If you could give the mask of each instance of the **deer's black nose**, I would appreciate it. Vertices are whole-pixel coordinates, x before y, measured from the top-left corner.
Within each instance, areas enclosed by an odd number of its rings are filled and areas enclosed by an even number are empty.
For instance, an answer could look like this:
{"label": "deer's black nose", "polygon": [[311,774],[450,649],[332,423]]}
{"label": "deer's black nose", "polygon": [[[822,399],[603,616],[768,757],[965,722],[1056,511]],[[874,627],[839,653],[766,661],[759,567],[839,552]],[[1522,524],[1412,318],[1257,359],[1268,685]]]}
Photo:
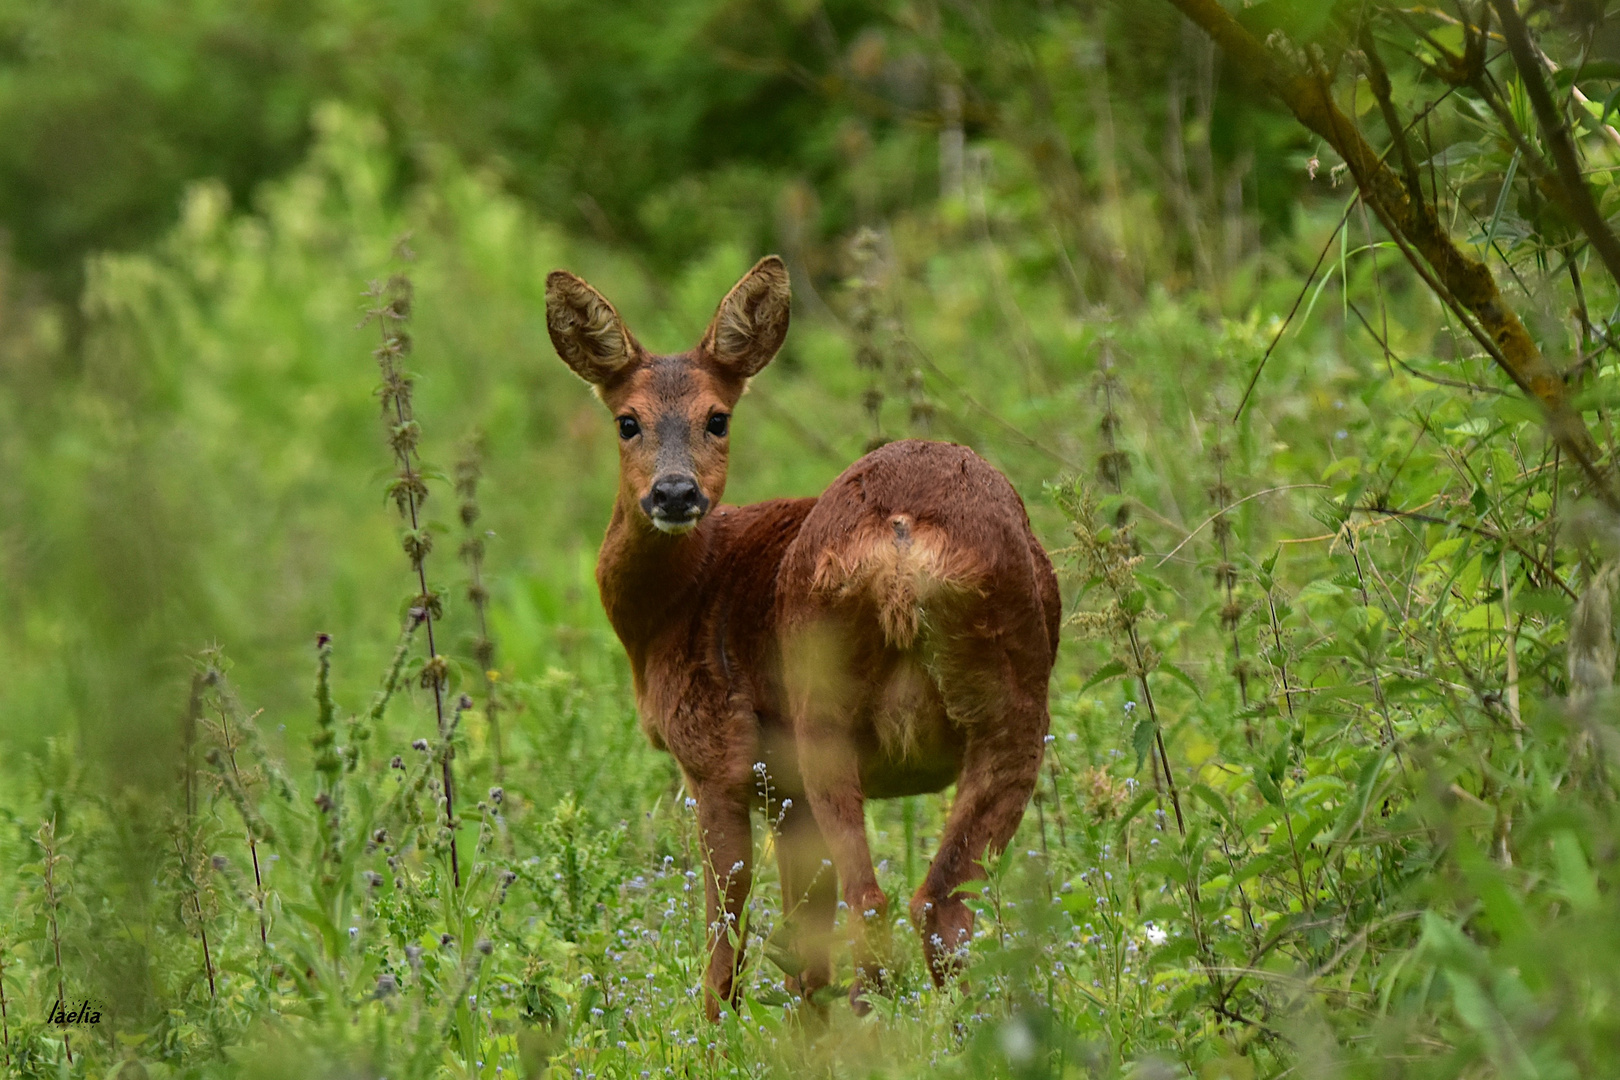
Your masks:
{"label": "deer's black nose", "polygon": [[655,520],[660,518],[676,523],[684,522],[701,515],[708,507],[708,499],[704,497],[693,478],[676,474],[659,477],[653,485],[650,493],[644,501],[644,508]]}

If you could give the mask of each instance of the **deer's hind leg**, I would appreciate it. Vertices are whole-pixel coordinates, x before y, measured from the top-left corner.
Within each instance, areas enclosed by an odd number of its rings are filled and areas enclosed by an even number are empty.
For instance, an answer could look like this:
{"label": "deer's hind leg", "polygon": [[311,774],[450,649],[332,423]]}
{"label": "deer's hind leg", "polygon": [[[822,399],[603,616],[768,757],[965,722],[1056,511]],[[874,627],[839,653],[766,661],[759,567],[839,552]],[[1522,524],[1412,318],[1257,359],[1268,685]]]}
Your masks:
{"label": "deer's hind leg", "polygon": [[861,690],[871,681],[859,668],[858,658],[874,653],[876,647],[861,649],[847,624],[828,619],[799,633],[789,651],[788,688],[799,768],[814,821],[830,851],[848,911],[856,976],[849,997],[857,1013],[869,1011],[864,990],[881,984],[885,976],[883,956],[887,952],[888,900],[876,880],[866,831],[865,800],[855,726],[862,699]]}
{"label": "deer's hind leg", "polygon": [[973,914],[957,890],[964,881],[984,876],[985,858],[1003,850],[1015,833],[1038,780],[1049,722],[1045,678],[1017,680],[1003,655],[1001,663],[987,669],[981,662],[958,668],[958,674],[940,679],[948,709],[966,728],[967,740],[955,797],[934,860],[909,905],[913,923],[919,931],[931,975],[938,986],[957,973],[973,928]]}
{"label": "deer's hind leg", "polygon": [[783,922],[786,933],[786,948],[796,969],[787,978],[788,989],[819,1013],[825,1009],[811,1002],[814,994],[831,983],[830,955],[836,911],[838,877],[829,851],[806,800],[802,798],[782,813],[777,848],[783,898]]}

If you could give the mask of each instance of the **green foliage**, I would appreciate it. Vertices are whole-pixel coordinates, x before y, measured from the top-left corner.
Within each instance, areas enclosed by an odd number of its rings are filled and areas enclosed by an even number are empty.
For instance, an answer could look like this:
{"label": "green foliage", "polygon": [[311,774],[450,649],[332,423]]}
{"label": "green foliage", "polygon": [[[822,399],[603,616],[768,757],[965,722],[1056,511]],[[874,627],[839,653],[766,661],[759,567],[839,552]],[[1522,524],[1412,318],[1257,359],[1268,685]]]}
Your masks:
{"label": "green foliage", "polygon": [[[1620,823],[1615,796],[1616,525],[1522,400],[1346,191],[1331,153],[1258,98],[1168,6],[705,3],[593,5],[19,6],[2,17],[0,208],[24,271],[0,311],[0,748],[0,991],[8,1071],[21,1076],[1394,1076],[1610,1076],[1620,1067]],[[676,769],[639,731],[626,662],[594,598],[593,555],[616,485],[611,419],[551,353],[542,315],[545,272],[564,264],[590,276],[652,349],[688,347],[731,282],[768,245],[790,258],[797,311],[787,350],[738,407],[731,499],[815,493],[874,441],[916,434],[968,442],[1012,477],[1062,572],[1068,612],[1042,784],[1017,838],[971,887],[977,922],[965,984],[935,991],[902,915],[891,995],[858,1020],[835,994],[825,1026],[787,994],[769,819],[761,821],[740,1011],[702,1019],[703,883],[696,822]],[[1615,285],[1547,190],[1540,137],[1514,68],[1499,56],[1476,86],[1443,82],[1465,39],[1448,14],[1366,7],[1403,116],[1440,102],[1407,132],[1424,185],[1460,242],[1487,262],[1606,446],[1612,445]],[[1614,206],[1616,68],[1597,55],[1612,32],[1599,4],[1534,23],[1600,207]],[[1392,135],[1361,68],[1360,6],[1274,3],[1241,12],[1283,55],[1326,58],[1336,97],[1376,143]],[[897,913],[939,839],[947,796],[872,805],[872,846]],[[102,1025],[64,1030],[45,1021],[57,996],[105,1005]],[[27,266],[84,276],[71,310],[36,288]],[[39,149],[77,123],[93,168]]]}

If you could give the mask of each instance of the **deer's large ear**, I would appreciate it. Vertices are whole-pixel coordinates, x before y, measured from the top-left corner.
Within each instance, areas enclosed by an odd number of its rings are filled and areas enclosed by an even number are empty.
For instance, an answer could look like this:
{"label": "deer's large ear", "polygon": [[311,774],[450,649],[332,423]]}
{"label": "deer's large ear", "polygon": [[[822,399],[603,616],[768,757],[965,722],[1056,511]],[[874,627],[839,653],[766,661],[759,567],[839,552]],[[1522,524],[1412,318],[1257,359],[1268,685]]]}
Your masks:
{"label": "deer's large ear", "polygon": [[738,378],[749,378],[764,368],[780,349],[788,332],[790,309],[790,285],[787,269],[779,257],[771,255],[760,260],[732,289],[722,301],[704,338],[702,349],[717,367]]}
{"label": "deer's large ear", "polygon": [[558,356],[578,375],[592,385],[601,386],[631,362],[636,345],[613,306],[584,280],[566,271],[556,269],[546,278],[546,308],[548,332]]}

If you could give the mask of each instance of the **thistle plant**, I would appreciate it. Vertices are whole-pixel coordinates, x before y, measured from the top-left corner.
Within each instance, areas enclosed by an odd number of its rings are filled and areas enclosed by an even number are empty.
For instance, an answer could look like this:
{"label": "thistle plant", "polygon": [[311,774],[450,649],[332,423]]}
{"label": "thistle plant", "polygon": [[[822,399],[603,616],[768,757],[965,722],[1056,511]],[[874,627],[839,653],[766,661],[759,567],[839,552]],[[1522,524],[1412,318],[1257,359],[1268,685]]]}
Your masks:
{"label": "thistle plant", "polygon": [[1152,755],[1155,763],[1155,780],[1162,783],[1173,808],[1179,832],[1185,836],[1186,826],[1174,773],[1169,761],[1160,719],[1148,676],[1164,666],[1163,658],[1142,633],[1143,624],[1160,616],[1148,606],[1146,594],[1137,579],[1136,569],[1141,562],[1130,524],[1102,525],[1098,520],[1098,505],[1089,488],[1077,480],[1054,491],[1058,505],[1069,520],[1076,543],[1067,552],[1076,557],[1087,585],[1100,586],[1109,598],[1101,610],[1078,610],[1067,620],[1083,637],[1111,639],[1116,659],[1093,677],[1093,682],[1122,675],[1138,684],[1147,716],[1136,719],[1131,739],[1139,761]]}
{"label": "thistle plant", "polygon": [[[1115,400],[1120,392],[1119,380],[1113,360],[1110,346],[1105,341],[1096,378],[1096,388],[1102,399],[1103,410],[1098,420],[1098,433],[1105,449],[1097,458],[1097,477],[1115,495],[1123,495],[1123,483],[1130,470],[1130,456],[1119,447],[1117,437],[1120,424],[1120,417]],[[1128,520],[1129,508],[1122,501],[1116,513],[1116,524],[1122,525]]]}
{"label": "thistle plant", "polygon": [[482,514],[478,499],[478,486],[482,476],[484,440],[480,433],[467,440],[465,450],[455,467],[455,489],[459,499],[458,516],[463,528],[463,537],[459,552],[467,570],[468,581],[466,595],[476,615],[476,632],[471,651],[482,677],[484,693],[484,716],[488,725],[492,758],[492,773],[497,784],[504,783],[504,763],[499,716],[501,704],[497,694],[498,673],[495,668],[495,645],[489,634],[487,612],[490,594],[483,580],[483,565],[485,554],[485,536],[474,527]]}
{"label": "thistle plant", "polygon": [[337,741],[337,712],[330,685],[332,642],[331,635],[320,633],[316,637],[317,659],[315,698],[317,707],[316,728],[311,738],[317,782],[315,805],[320,814],[323,859],[328,865],[320,876],[321,883],[328,885],[336,883],[336,870],[342,863],[340,820],[342,760]]}
{"label": "thistle plant", "polygon": [[190,905],[189,913],[182,903],[183,920],[190,924],[199,937],[210,999],[217,997],[214,963],[208,936],[208,917],[212,912],[212,902],[205,906],[201,853],[203,848],[198,831],[188,826],[178,826],[172,830],[171,839],[177,859],[178,874]]}
{"label": "thistle plant", "polygon": [[1237,597],[1238,570],[1230,555],[1233,530],[1228,511],[1233,502],[1233,490],[1227,481],[1226,466],[1230,456],[1230,448],[1217,437],[1210,451],[1215,467],[1215,475],[1207,493],[1216,510],[1210,522],[1218,558],[1213,570],[1216,585],[1223,597],[1218,617],[1222,628],[1229,635],[1233,660],[1232,673],[1236,678],[1241,702],[1245,709],[1245,740],[1251,747],[1255,744],[1255,732],[1246,711],[1249,705],[1249,665],[1244,656],[1238,630],[1245,610]]}
{"label": "thistle plant", "polygon": [[854,366],[869,373],[869,382],[860,399],[871,429],[866,448],[869,452],[889,441],[882,431],[882,412],[885,401],[884,379],[885,357],[878,345],[879,325],[882,317],[880,293],[881,253],[881,236],[874,230],[864,227],[853,237],[849,249],[855,272],[851,282],[851,306],[849,322],[855,345]]}
{"label": "thistle plant", "polygon": [[[282,790],[290,794],[285,779],[268,759],[259,740],[255,722],[258,713],[245,717],[225,675],[226,662],[219,648],[203,653],[202,668],[193,680],[194,697],[206,697],[206,702],[199,700],[197,711],[217,742],[205,753],[205,760],[212,769],[215,785],[228,796],[243,824],[254,877],[253,899],[258,918],[261,947],[268,947],[268,905],[260,861],[259,844],[275,842],[275,831],[259,810],[250,788],[279,778]],[[238,751],[247,748],[257,763],[243,768]],[[215,721],[207,721],[207,705],[211,706]]]}
{"label": "thistle plant", "polygon": [[182,765],[182,783],[185,800],[185,812],[188,819],[194,817],[196,810],[196,773],[197,731],[202,709],[203,673],[199,672],[193,675],[186,711],[182,723],[183,754]]}
{"label": "thistle plant", "polygon": [[0,1044],[3,1048],[6,1064],[9,1070],[12,1066],[11,1043],[10,1038],[9,1019],[5,989],[5,970],[6,946],[0,941]]}
{"label": "thistle plant", "polygon": [[412,612],[419,612],[425,633],[428,656],[421,670],[421,685],[432,692],[439,738],[445,747],[442,757],[442,793],[453,883],[459,890],[461,878],[455,840],[454,787],[449,726],[445,699],[449,664],[436,648],[435,621],[442,616],[442,596],[429,587],[425,561],[432,548],[432,537],[420,510],[429,495],[418,451],[421,430],[413,414],[413,377],[403,366],[413,347],[408,325],[412,311],[413,286],[408,276],[397,274],[385,281],[374,281],[364,295],[371,301],[362,325],[375,321],[382,341],[373,352],[381,373],[380,402],[397,471],[386,487],[406,527],[401,539],[419,588],[412,602]]}
{"label": "thistle plant", "polygon": [[[52,952],[52,960],[58,991],[58,1003],[67,1001],[62,958],[59,912],[63,901],[63,888],[58,876],[58,867],[65,859],[60,853],[55,821],[47,820],[39,827],[35,839],[42,853],[40,868],[48,933]],[[70,1035],[64,1029],[63,1036],[64,1051],[69,1065],[73,1060]]]}
{"label": "thistle plant", "polygon": [[416,631],[427,619],[426,611],[420,608],[412,608],[408,613],[393,654],[379,686],[366,710],[350,716],[345,725],[346,743],[342,751],[344,771],[352,774],[358,766],[361,746],[380,725],[387,708],[398,688],[408,662],[411,645]]}

